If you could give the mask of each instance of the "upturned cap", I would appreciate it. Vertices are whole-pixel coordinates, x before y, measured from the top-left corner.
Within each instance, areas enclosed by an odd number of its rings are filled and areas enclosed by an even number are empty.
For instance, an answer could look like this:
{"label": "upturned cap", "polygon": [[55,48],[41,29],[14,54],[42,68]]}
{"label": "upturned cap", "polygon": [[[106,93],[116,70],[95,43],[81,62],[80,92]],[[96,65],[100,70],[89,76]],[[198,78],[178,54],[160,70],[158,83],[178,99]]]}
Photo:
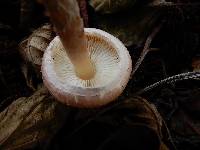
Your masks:
{"label": "upturned cap", "polygon": [[44,83],[51,93],[55,96],[57,100],[67,105],[78,107],[84,107],[88,108],[97,107],[104,105],[110,102],[115,100],[123,91],[129,79],[132,68],[132,62],[129,53],[126,48],[122,43],[122,42],[110,34],[98,29],[92,28],[85,28],[84,30],[86,37],[87,50],[88,49],[91,61],[94,66],[95,70],[95,75],[92,79],[88,80],[83,80],[77,77],[72,64],[58,36],[53,39],[46,50],[43,57],[42,66],[42,71],[43,79]]}

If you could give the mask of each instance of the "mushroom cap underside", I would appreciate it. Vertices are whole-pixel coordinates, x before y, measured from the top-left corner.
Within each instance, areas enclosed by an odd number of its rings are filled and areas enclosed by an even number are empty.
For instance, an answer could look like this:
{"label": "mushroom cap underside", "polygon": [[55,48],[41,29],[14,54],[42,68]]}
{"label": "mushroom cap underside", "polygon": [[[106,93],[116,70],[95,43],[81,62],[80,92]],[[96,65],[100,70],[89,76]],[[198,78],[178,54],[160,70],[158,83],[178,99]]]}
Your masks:
{"label": "mushroom cap underside", "polygon": [[104,105],[112,101],[118,97],[123,91],[129,79],[132,68],[132,64],[131,59],[129,53],[124,45],[116,38],[108,33],[98,29],[90,28],[85,28],[84,30],[86,37],[86,43],[89,54],[91,61],[94,66],[95,70],[95,75],[92,79],[88,80],[83,80],[77,77],[72,64],[58,36],[54,38],[46,50],[43,57],[42,65],[42,69],[43,79],[44,83],[49,90],[57,99],[63,103],[76,107],[96,107]]}

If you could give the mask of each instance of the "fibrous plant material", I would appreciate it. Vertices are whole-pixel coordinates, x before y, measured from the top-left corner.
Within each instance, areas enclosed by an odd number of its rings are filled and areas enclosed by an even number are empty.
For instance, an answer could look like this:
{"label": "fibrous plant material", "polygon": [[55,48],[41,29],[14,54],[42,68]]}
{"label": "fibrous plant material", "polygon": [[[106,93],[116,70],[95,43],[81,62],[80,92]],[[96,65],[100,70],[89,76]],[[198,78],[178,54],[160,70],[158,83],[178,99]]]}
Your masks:
{"label": "fibrous plant material", "polygon": [[26,39],[20,43],[20,46],[19,51],[21,55],[24,60],[29,62],[34,65],[39,67],[41,66],[43,54],[47,47],[51,41],[55,36],[55,34],[51,25],[50,24],[46,24],[41,27],[37,29]]}
{"label": "fibrous plant material", "polygon": [[62,125],[68,112],[64,107],[55,101],[54,101],[52,96],[50,96],[46,88],[42,87],[36,92],[31,96],[27,98],[23,97],[16,100],[6,108],[0,113],[0,149],[20,149],[34,148],[40,144],[43,146],[49,142],[52,137]]}
{"label": "fibrous plant material", "polygon": [[51,41],[55,36],[55,33],[51,24],[46,23],[37,29],[33,31],[33,32],[29,37],[22,41],[19,45],[19,49],[18,49],[23,60],[23,62],[21,65],[21,69],[26,81],[26,83],[32,90],[36,90],[37,89],[37,85],[40,81],[41,83],[41,67],[43,54]]}

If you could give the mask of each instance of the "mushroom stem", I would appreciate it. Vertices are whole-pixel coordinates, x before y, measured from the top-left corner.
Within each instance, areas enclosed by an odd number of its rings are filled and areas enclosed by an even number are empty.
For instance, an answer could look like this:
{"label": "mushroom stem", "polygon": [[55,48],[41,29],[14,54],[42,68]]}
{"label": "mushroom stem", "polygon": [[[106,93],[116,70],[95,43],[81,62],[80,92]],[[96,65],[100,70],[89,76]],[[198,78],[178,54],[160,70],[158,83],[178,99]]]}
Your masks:
{"label": "mushroom stem", "polygon": [[71,61],[74,66],[76,73],[76,75],[80,78],[84,80],[88,80],[92,78],[95,74],[95,70],[90,59],[88,49],[87,51],[86,42],[86,38],[84,32],[83,22],[80,16],[80,14],[78,4],[76,0],[39,0],[43,3],[47,10],[52,22],[53,23],[65,49]]}

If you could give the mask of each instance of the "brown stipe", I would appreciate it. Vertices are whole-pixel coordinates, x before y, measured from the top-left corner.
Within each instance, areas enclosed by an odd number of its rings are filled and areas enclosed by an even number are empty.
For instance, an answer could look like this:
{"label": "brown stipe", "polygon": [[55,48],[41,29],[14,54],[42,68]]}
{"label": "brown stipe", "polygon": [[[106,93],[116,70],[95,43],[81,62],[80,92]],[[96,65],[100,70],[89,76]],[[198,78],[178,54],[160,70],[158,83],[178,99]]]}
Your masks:
{"label": "brown stipe", "polygon": [[85,80],[91,79],[94,76],[95,72],[92,64],[90,60],[86,45],[85,37],[83,29],[83,22],[80,16],[79,8],[77,2],[78,1],[72,0],[42,0],[41,2],[44,4],[47,10],[52,22],[53,23],[65,49],[76,71],[76,75],[81,78]]}

